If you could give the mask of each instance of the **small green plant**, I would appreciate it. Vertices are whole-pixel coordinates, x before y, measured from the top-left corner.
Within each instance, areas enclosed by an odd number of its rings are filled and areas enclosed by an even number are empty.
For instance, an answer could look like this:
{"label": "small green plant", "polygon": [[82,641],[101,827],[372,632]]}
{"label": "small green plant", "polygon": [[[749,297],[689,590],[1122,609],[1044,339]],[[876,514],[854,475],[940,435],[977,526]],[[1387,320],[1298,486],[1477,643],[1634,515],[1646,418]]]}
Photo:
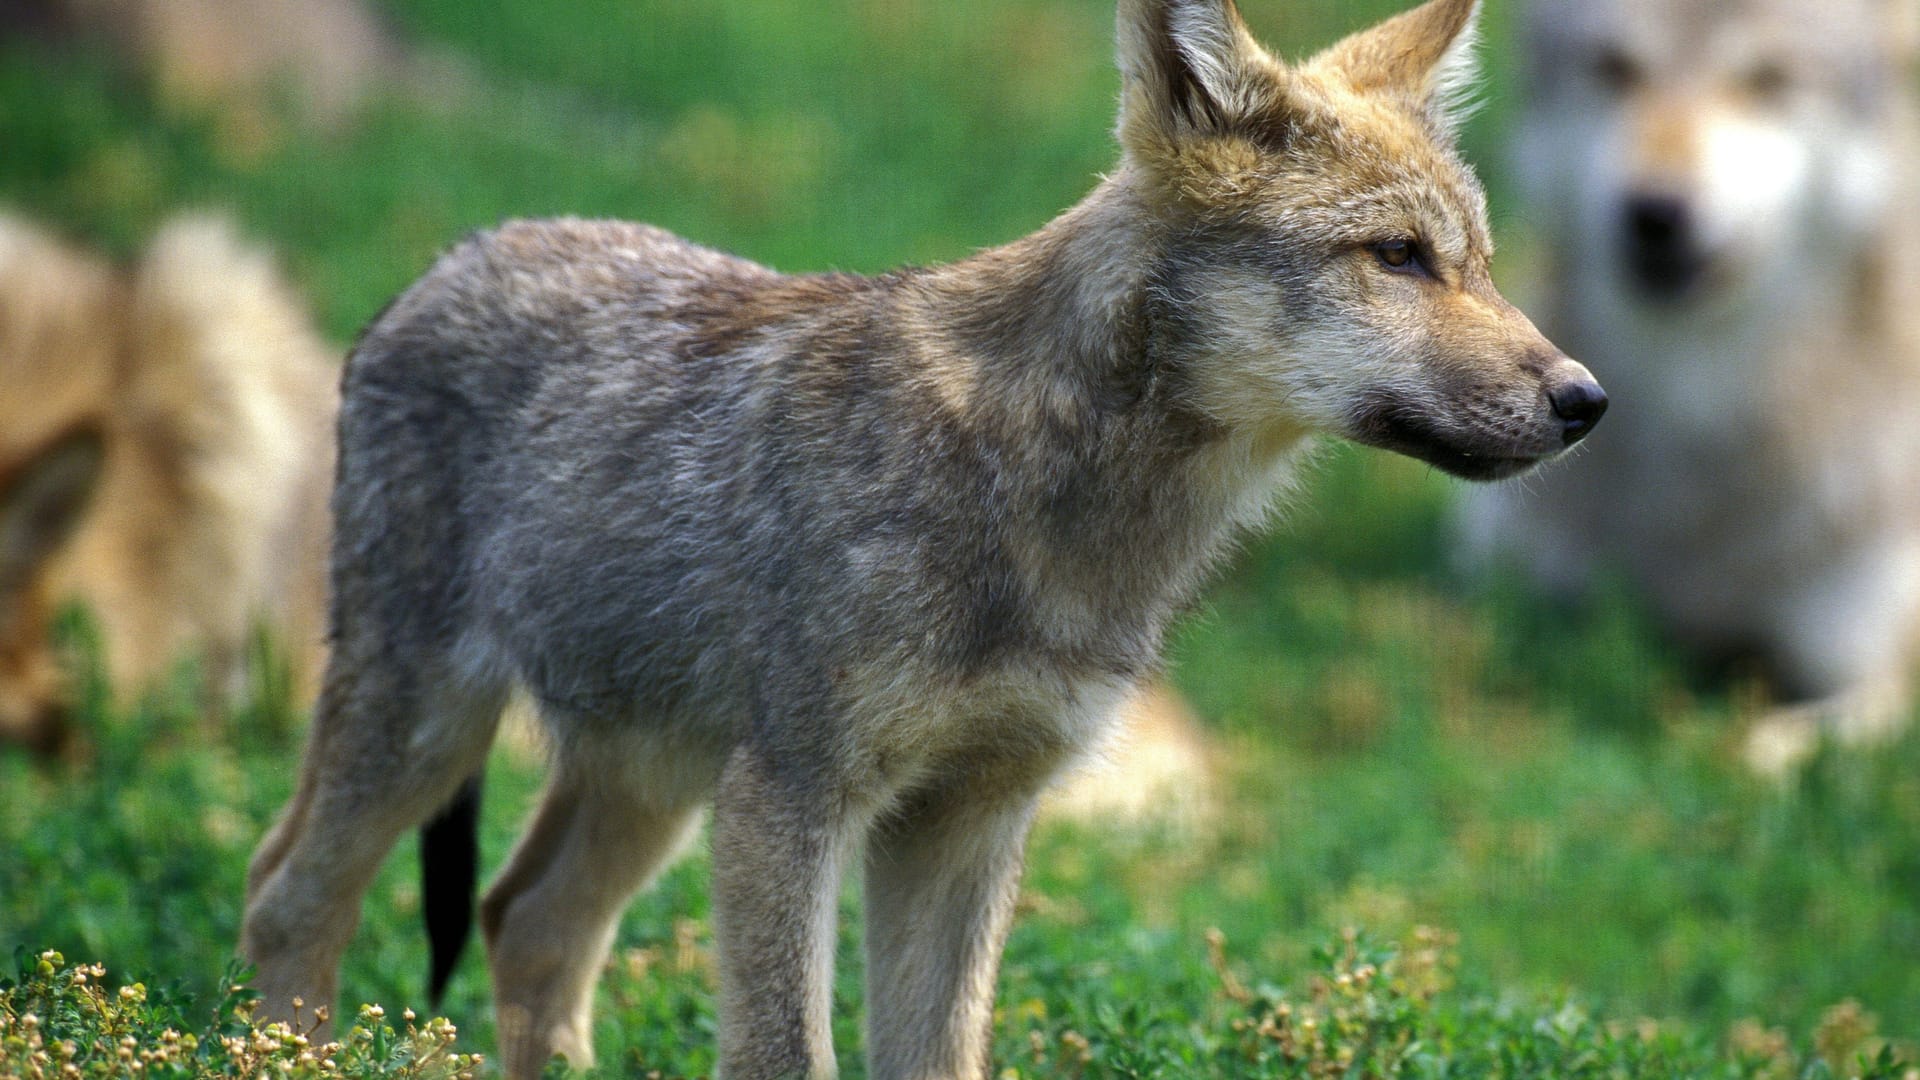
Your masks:
{"label": "small green plant", "polygon": [[1255,1071],[1321,1077],[1397,1075],[1410,1056],[1423,1048],[1423,1027],[1430,1021],[1430,1003],[1447,982],[1446,970],[1454,964],[1448,935],[1420,926],[1417,947],[1406,952],[1369,946],[1356,930],[1344,933],[1338,943],[1315,950],[1316,966],[1323,970],[1310,981],[1305,996],[1297,997],[1266,988],[1247,990],[1226,962],[1223,934],[1214,929],[1207,934],[1209,958],[1221,980],[1221,994],[1245,1011],[1230,1018],[1228,1025],[1235,1037],[1228,1045]]}
{"label": "small green plant", "polygon": [[1455,934],[1417,926],[1400,942],[1382,942],[1350,928],[1314,950],[1313,968],[1296,986],[1282,987],[1243,975],[1218,929],[1205,933],[1205,954],[1215,982],[1209,1007],[1195,1014],[1183,1007],[1109,999],[1052,1015],[1038,998],[1001,1021],[1010,1030],[1002,1036],[1003,1080],[1046,1077],[1181,1080],[1204,1077],[1238,1080],[1387,1080],[1391,1078],[1472,1078],[1480,1080],[1641,1080],[1649,1078],[1714,1078],[1724,1080],[1920,1080],[1913,1053],[1874,1036],[1874,1022],[1853,1002],[1831,1008],[1805,1050],[1799,1053],[1784,1033],[1741,1023],[1722,1040],[1703,1028],[1647,1020],[1606,1021],[1574,1001],[1515,999],[1458,987]]}

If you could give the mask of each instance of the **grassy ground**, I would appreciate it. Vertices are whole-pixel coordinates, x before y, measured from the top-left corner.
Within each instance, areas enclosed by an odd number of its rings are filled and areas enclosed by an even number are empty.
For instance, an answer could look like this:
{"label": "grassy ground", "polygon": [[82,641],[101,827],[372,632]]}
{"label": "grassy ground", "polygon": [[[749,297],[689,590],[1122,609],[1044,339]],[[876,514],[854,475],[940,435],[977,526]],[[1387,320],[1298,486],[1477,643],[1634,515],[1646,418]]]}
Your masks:
{"label": "grassy ground", "polygon": [[[1174,674],[1226,748],[1232,799],[1217,834],[1120,837],[1055,825],[1039,833],[1001,987],[1000,1064],[1025,1076],[1339,1075],[1355,1061],[1406,1075],[1796,1076],[1848,1065],[1881,1034],[1909,1048],[1920,1029],[1920,738],[1871,752],[1826,755],[1785,786],[1753,780],[1734,761],[1740,724],[1757,708],[1751,688],[1692,675],[1622,597],[1562,610],[1506,585],[1473,594],[1447,581],[1441,542],[1450,483],[1403,459],[1335,451],[1274,538],[1254,544],[1178,639]],[[640,217],[789,269],[857,269],[952,257],[1028,230],[1077,197],[1112,160],[1108,0],[843,0],[821,5],[609,0],[400,0],[392,14],[421,44],[461,58],[464,88],[454,100],[378,103],[361,122],[316,134],[271,113],[240,119],[166,109],[98,59],[0,49],[0,199],[125,253],[178,205],[227,205],[278,247],[341,341],[456,236],[510,215],[564,212]],[[210,721],[181,689],[117,716],[92,687],[90,761],[55,771],[0,751],[0,975],[17,947],[29,978],[0,993],[0,1074],[42,949],[55,948],[188,1001],[175,1025],[212,1015],[235,933],[246,853],[288,790],[300,722],[269,700]],[[599,1041],[609,1074],[709,1071],[713,1027],[704,857],[696,855],[632,908],[602,992]],[[401,852],[371,893],[342,999],[420,1006],[425,965],[411,852]],[[1256,30],[1298,52],[1397,4],[1246,0]],[[538,782],[537,769],[506,757],[495,764],[483,841],[497,866]],[[483,966],[470,956],[445,1004],[471,1048],[490,1048]],[[858,939],[849,917],[837,1013],[848,1072],[858,1075]],[[1508,94],[1498,76],[1469,150],[1492,165]],[[1394,956],[1386,976],[1355,975]],[[1496,46],[1507,5],[1493,3]]]}

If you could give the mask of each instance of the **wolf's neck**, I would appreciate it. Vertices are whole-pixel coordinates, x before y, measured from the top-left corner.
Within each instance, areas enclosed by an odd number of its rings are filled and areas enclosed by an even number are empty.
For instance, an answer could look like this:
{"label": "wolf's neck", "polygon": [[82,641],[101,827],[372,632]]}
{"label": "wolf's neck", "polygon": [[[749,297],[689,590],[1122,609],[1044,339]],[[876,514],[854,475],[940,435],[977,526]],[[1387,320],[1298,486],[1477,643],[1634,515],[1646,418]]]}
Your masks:
{"label": "wolf's neck", "polygon": [[940,338],[928,360],[954,367],[955,384],[968,387],[961,405],[982,422],[1019,424],[1048,418],[1021,415],[1028,410],[1080,412],[1126,406],[1151,375],[1147,302],[1161,244],[1125,178],[1106,180],[1079,203],[1032,234],[952,264],[927,270],[914,288]]}
{"label": "wolf's neck", "polygon": [[1161,326],[1155,286],[1165,269],[1167,224],[1145,204],[1124,170],[1033,235],[924,274],[912,283],[925,323],[939,340],[925,355],[931,364],[952,366],[942,380],[969,425],[993,442],[1008,511],[1037,575],[1099,595],[1156,595],[1160,602],[1182,603],[1237,530],[1258,521],[1283,487],[1308,443],[1302,432],[1242,432],[1203,414],[1190,402],[1189,367],[1204,362]]}

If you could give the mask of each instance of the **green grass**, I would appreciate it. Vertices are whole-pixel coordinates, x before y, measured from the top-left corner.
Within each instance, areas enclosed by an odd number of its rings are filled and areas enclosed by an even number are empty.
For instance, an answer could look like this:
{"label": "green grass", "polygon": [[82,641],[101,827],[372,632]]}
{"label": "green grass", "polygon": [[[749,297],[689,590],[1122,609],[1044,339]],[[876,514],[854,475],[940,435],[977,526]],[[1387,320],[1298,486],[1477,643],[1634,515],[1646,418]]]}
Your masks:
{"label": "green grass", "polygon": [[[1274,537],[1253,544],[1177,640],[1174,674],[1227,750],[1229,809],[1216,834],[1119,837],[1054,823],[1039,831],[1001,985],[998,1064],[1022,1077],[1143,1076],[1818,1076],[1920,1038],[1920,737],[1874,751],[1825,754],[1787,785],[1757,781],[1735,759],[1752,692],[1690,672],[1622,596],[1563,610],[1508,584],[1474,594],[1447,581],[1441,536],[1451,484],[1406,461],[1347,449],[1331,454]],[[828,4],[403,0],[392,13],[422,44],[463,57],[469,87],[451,103],[382,102],[344,129],[315,134],[280,116],[251,124],[164,108],[99,59],[0,48],[0,199],[125,254],[180,205],[227,205],[278,248],[340,341],[461,233],[508,216],[565,212],[642,218],[791,270],[947,259],[1027,231],[1076,198],[1112,160],[1108,0],[849,0]],[[301,726],[271,699],[214,719],[198,714],[187,681],[119,714],[86,679],[86,761],[53,769],[0,751],[0,974],[17,948],[24,966],[0,991],[0,1076],[26,1071],[17,1019],[31,990],[80,1045],[117,1023],[154,1046],[165,1028],[206,1032],[239,1022],[227,983],[247,853],[289,789]],[[607,1075],[711,1071],[713,1023],[705,857],[697,853],[631,908],[601,992],[598,1039]],[[425,959],[412,851],[400,851],[372,890],[345,972],[342,1002],[422,1007]],[[1297,53],[1398,4],[1246,1],[1257,31]],[[482,843],[497,867],[539,782],[537,768],[503,753],[494,766]],[[139,979],[160,1004],[91,1005],[37,961],[43,949],[107,965],[110,985]],[[466,1050],[491,1050],[483,966],[470,955],[444,1004]],[[844,1066],[859,1076],[857,911],[848,905],[836,1014]],[[1487,108],[1467,147],[1492,162],[1509,94],[1499,51]],[[1494,2],[1492,39],[1500,44],[1507,5]]]}

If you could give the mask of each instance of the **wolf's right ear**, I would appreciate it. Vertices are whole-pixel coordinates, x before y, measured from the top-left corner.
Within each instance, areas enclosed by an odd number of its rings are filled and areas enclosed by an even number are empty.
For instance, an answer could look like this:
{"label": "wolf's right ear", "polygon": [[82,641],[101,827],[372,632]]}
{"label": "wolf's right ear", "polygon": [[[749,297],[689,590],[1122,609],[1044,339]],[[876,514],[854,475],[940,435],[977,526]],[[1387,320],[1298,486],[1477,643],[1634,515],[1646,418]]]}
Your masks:
{"label": "wolf's right ear", "polygon": [[1887,39],[1894,56],[1910,68],[1920,61],[1920,0],[1890,0],[1887,4]]}
{"label": "wolf's right ear", "polygon": [[104,459],[104,445],[98,430],[84,426],[62,436],[43,449],[0,484],[0,588],[11,590],[30,579],[39,566],[66,542],[82,518],[98,482]]}
{"label": "wolf's right ear", "polygon": [[1252,37],[1232,0],[1119,0],[1117,18],[1117,55],[1123,82],[1119,135],[1123,148],[1152,160],[1196,136],[1228,133],[1271,106],[1271,91],[1281,67]]}
{"label": "wolf's right ear", "polygon": [[1311,67],[1336,71],[1356,90],[1398,98],[1426,120],[1436,132],[1450,138],[1471,110],[1471,92],[1479,73],[1476,49],[1481,0],[1429,0],[1421,5],[1343,39],[1308,62]]}

